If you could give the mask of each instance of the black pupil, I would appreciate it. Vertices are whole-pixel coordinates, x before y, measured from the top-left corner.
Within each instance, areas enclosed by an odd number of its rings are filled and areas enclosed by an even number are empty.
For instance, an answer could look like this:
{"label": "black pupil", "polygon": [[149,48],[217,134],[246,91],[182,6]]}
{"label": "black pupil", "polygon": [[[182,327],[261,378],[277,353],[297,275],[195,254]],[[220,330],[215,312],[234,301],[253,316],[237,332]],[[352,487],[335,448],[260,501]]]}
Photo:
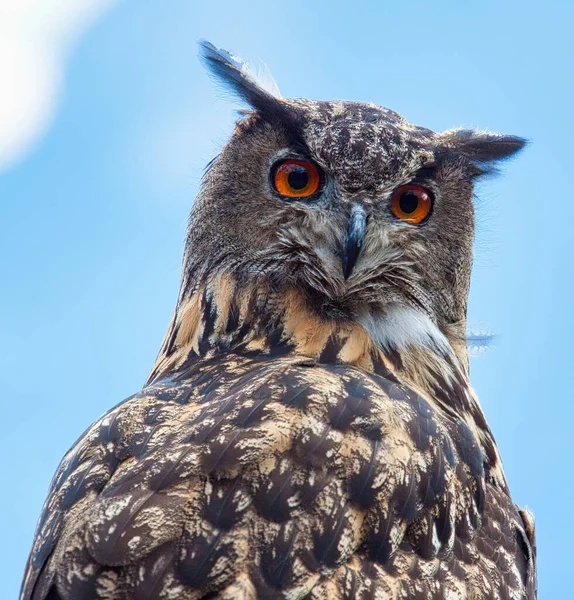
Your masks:
{"label": "black pupil", "polygon": [[406,214],[409,214],[413,212],[417,209],[419,202],[418,196],[412,191],[408,191],[400,196],[399,204],[401,211]]}
{"label": "black pupil", "polygon": [[290,171],[287,178],[290,187],[295,190],[300,190],[304,189],[307,185],[309,180],[309,176],[307,171],[304,167],[300,166],[294,166]]}

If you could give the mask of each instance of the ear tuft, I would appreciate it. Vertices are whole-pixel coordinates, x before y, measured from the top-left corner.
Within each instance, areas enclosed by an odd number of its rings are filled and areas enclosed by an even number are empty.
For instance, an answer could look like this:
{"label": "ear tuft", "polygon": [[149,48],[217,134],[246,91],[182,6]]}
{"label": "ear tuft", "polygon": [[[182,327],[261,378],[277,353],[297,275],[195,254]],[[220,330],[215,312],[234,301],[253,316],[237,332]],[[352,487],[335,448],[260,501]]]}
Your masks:
{"label": "ear tuft", "polygon": [[266,113],[279,111],[281,105],[279,88],[266,68],[263,74],[256,74],[250,66],[238,57],[223,49],[219,49],[206,40],[200,40],[199,45],[199,55],[201,60],[211,73],[216,77],[241,99],[256,109]]}
{"label": "ear tuft", "polygon": [[476,167],[476,176],[495,171],[494,163],[510,158],[524,148],[528,142],[523,138],[515,136],[505,135],[495,133],[461,129],[445,131],[440,136],[443,142],[449,149],[454,150],[470,159]]}

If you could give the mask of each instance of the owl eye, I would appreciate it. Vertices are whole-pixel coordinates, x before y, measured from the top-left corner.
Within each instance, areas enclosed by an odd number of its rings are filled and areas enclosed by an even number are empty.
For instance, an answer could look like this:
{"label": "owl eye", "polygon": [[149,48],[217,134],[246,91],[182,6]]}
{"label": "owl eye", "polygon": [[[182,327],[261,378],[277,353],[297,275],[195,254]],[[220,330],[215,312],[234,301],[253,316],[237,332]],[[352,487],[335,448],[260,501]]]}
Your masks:
{"label": "owl eye", "polygon": [[404,185],[395,190],[391,198],[391,209],[394,215],[404,221],[411,224],[420,224],[428,217],[432,209],[433,201],[431,192],[422,186],[414,185]]}
{"label": "owl eye", "polygon": [[275,189],[278,193],[285,197],[298,198],[308,197],[314,194],[319,190],[321,183],[321,176],[317,167],[311,161],[293,159],[289,159],[280,162],[275,165],[272,171],[272,182]]}

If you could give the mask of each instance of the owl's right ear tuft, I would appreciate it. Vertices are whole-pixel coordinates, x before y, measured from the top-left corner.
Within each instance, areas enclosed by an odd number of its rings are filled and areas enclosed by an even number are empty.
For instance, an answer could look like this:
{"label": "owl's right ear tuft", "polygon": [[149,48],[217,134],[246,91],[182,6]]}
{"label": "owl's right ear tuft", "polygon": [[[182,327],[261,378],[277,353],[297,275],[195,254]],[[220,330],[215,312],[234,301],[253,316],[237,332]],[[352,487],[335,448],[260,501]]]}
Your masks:
{"label": "owl's right ear tuft", "polygon": [[223,49],[216,48],[212,43],[202,39],[199,43],[199,57],[208,70],[229,89],[242,100],[246,102],[255,109],[269,116],[275,114],[285,112],[285,105],[281,102],[278,86],[268,72],[263,77],[256,74],[250,66],[238,57]]}

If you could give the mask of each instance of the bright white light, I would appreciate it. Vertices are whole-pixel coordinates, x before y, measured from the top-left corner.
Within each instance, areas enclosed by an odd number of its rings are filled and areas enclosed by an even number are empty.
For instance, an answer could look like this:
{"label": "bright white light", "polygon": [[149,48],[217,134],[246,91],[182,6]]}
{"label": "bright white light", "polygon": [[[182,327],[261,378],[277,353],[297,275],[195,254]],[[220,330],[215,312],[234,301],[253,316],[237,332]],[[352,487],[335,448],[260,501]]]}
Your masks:
{"label": "bright white light", "polygon": [[0,0],[0,171],[10,168],[25,156],[41,138],[47,130],[54,115],[66,60],[74,42],[85,29],[91,23],[117,0]]}

